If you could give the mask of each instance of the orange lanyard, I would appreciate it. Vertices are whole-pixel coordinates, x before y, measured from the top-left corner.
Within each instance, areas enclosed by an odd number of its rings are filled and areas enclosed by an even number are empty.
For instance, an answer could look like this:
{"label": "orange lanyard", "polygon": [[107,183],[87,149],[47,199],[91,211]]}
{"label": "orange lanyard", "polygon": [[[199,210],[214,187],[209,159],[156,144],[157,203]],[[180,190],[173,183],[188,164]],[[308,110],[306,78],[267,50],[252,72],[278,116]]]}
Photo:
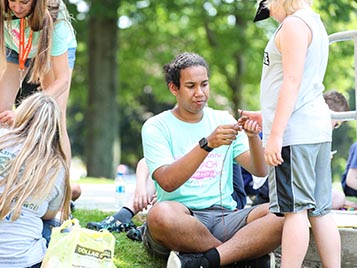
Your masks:
{"label": "orange lanyard", "polygon": [[25,19],[21,17],[20,22],[20,31],[19,50],[19,73],[20,71],[19,78],[19,89],[22,90],[22,84],[24,77],[25,62],[26,62],[28,56],[32,46],[32,31],[30,28],[30,32],[27,45],[25,47]]}
{"label": "orange lanyard", "polygon": [[30,28],[30,33],[29,35],[28,42],[25,46],[25,20],[26,19],[22,18],[20,20],[20,31],[19,50],[19,68],[22,70],[24,70],[26,61],[32,46],[32,31]]}

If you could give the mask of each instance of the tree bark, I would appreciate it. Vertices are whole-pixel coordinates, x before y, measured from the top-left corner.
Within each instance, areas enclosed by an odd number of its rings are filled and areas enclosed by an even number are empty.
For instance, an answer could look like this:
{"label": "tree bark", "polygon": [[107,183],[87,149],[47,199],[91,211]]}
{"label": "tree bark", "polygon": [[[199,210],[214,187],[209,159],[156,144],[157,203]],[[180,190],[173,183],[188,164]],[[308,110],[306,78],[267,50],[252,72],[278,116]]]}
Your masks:
{"label": "tree bark", "polygon": [[89,38],[88,42],[89,76],[89,86],[88,103],[86,119],[88,134],[87,132],[86,153],[87,176],[94,177],[103,177],[110,178],[114,176],[115,172],[113,145],[119,137],[119,127],[117,98],[118,82],[118,66],[117,62],[118,40],[117,13],[112,11],[119,5],[118,0],[108,1],[92,1],[92,5],[93,15],[89,19]]}

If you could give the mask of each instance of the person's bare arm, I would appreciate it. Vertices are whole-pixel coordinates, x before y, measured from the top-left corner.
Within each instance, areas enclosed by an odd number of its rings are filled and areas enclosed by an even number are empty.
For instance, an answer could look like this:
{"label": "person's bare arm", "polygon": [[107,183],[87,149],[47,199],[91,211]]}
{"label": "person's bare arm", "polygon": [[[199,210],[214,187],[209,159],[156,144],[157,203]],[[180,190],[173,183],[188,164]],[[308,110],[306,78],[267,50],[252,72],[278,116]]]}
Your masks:
{"label": "person's bare arm", "polygon": [[[172,164],[159,167],[159,168],[154,171],[153,176],[155,179],[165,191],[170,192],[174,191],[187,181],[195,172],[199,167],[209,153],[201,148],[200,147],[197,140],[197,145],[190,151],[185,155],[173,162]],[[207,138],[208,142],[208,146],[212,148],[216,148],[225,145],[230,145],[234,139],[235,141],[237,135],[240,128],[237,124],[233,124],[227,125],[218,126],[213,133],[210,134]]]}
{"label": "person's bare arm", "polygon": [[50,220],[55,218],[58,212],[58,210],[55,211],[51,210],[47,210],[47,211],[42,217],[43,220]]}
{"label": "person's bare arm", "polygon": [[61,95],[68,90],[71,80],[71,71],[69,67],[68,58],[68,51],[58,56],[51,56],[51,69],[49,73],[45,75],[45,77],[42,83],[43,89],[45,93],[51,96],[56,99]]}
{"label": "person's bare arm", "polygon": [[350,168],[347,173],[346,182],[347,185],[351,188],[355,190],[357,190],[357,169],[353,168]]}
{"label": "person's bare arm", "polygon": [[137,165],[136,172],[136,186],[134,194],[134,203],[133,205],[135,210],[140,211],[147,208],[147,207],[151,202],[152,196],[149,196],[150,190],[149,192],[147,188],[148,180],[150,180],[149,175],[149,170],[147,166],[144,158],[140,159]]}
{"label": "person's bare arm", "polygon": [[239,155],[235,160],[243,167],[249,172],[253,175],[260,177],[267,176],[268,168],[265,162],[264,155],[264,150],[262,146],[262,142],[260,137],[258,136],[261,131],[261,126],[257,121],[249,119],[249,118],[245,116],[240,118],[238,122],[244,130],[248,137],[249,145],[249,150]]}
{"label": "person's bare arm", "polygon": [[303,75],[306,53],[310,40],[309,38],[311,33],[306,24],[299,19],[294,17],[286,19],[280,30],[276,36],[275,42],[282,55],[283,77],[283,82],[281,86],[275,114],[270,135],[265,148],[265,158],[268,164],[273,166],[280,165],[283,161],[281,154],[283,134],[293,111],[297,100]]}
{"label": "person's bare arm", "polygon": [[15,111],[11,110],[7,110],[5,111],[0,113],[0,126],[3,127],[7,127],[11,126],[14,121],[15,117]]}
{"label": "person's bare arm", "polygon": [[249,111],[238,109],[238,113],[240,114],[240,119],[239,117],[238,122],[239,124],[241,120],[245,118],[243,117],[247,117],[252,120],[256,121],[259,125],[261,128],[262,126],[262,118],[261,111]]}

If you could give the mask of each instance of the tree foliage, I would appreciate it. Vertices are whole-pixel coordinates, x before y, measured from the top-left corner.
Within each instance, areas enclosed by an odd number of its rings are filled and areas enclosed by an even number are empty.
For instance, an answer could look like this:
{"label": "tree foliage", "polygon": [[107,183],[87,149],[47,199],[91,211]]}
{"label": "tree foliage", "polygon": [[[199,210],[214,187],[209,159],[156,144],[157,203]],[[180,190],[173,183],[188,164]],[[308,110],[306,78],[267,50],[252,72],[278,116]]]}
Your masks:
{"label": "tree foliage", "polygon": [[[73,152],[83,157],[85,149],[90,146],[83,141],[83,137],[88,136],[95,123],[89,120],[104,120],[103,117],[88,118],[85,114],[93,105],[86,101],[91,86],[104,75],[106,59],[94,63],[97,67],[88,78],[89,63],[95,53],[88,45],[88,35],[95,35],[104,42],[109,42],[110,46],[116,48],[116,61],[117,75],[109,79],[119,79],[117,86],[113,81],[111,86],[115,87],[118,112],[118,126],[111,124],[106,131],[120,134],[121,162],[134,166],[142,155],[141,138],[140,134],[142,123],[149,117],[173,106],[175,101],[165,85],[162,73],[162,65],[170,61],[177,53],[184,51],[194,51],[205,57],[210,64],[211,76],[210,82],[211,90],[210,106],[228,110],[235,115],[237,108],[250,109],[259,109],[259,87],[262,64],[262,54],[267,41],[278,24],[272,19],[256,23],[252,22],[256,8],[256,0],[203,0],[121,1],[116,0],[98,1],[87,1],[91,12],[84,14],[77,13],[72,4],[71,10],[75,16],[84,18],[75,23],[78,34],[79,44],[69,109],[70,117],[70,130]],[[346,44],[331,45],[331,53],[325,83],[327,89],[336,88],[348,97],[354,110],[354,87],[353,42],[346,42]],[[357,29],[356,2],[348,0],[315,1],[314,8],[321,15],[329,34],[341,31]],[[108,31],[93,32],[88,26],[91,18],[101,18],[102,16],[110,18],[111,27],[115,24],[119,34],[117,39],[112,36],[104,36]],[[99,101],[103,90],[115,90],[96,86],[92,91],[98,91],[94,102]],[[353,128],[347,127],[348,141],[344,140],[348,147],[355,134]],[[99,154],[97,147],[93,153],[98,158],[102,158],[103,150]],[[101,174],[100,167],[96,166],[97,174]],[[113,143],[106,141],[113,149]],[[99,136],[94,139],[107,139]],[[83,124],[88,120],[91,124]],[[107,49],[104,45],[101,49]]]}

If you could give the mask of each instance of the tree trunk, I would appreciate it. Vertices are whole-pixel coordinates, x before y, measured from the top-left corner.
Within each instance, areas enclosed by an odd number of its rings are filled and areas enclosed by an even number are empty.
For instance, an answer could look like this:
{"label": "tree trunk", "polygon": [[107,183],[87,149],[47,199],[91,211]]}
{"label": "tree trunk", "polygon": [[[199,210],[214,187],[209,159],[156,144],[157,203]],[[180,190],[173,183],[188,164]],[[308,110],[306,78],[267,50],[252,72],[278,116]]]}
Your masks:
{"label": "tree trunk", "polygon": [[107,1],[92,1],[92,5],[91,9],[95,15],[90,16],[89,21],[89,40],[88,44],[89,74],[89,86],[88,103],[86,120],[88,132],[87,134],[86,151],[87,176],[94,177],[102,177],[111,178],[115,173],[115,167],[113,159],[113,148],[119,136],[118,106],[116,101],[118,86],[118,71],[117,62],[118,40],[117,13],[112,11],[119,5],[119,0]]}

